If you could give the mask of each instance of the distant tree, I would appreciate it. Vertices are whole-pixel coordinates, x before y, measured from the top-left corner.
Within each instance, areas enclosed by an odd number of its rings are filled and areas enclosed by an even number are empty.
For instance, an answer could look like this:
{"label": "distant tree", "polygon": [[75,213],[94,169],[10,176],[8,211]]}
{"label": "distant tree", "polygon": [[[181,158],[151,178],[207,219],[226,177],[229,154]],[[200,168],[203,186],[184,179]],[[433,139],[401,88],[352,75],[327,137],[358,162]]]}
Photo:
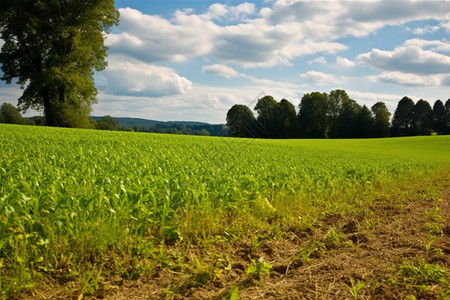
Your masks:
{"label": "distant tree", "polygon": [[259,132],[257,128],[256,120],[251,110],[246,105],[242,105],[236,104],[229,110],[226,117],[229,136],[234,137],[245,137],[250,138],[259,137]]}
{"label": "distant tree", "polygon": [[355,127],[356,137],[361,138],[368,138],[373,137],[373,134],[375,121],[371,111],[369,109],[365,104],[359,111],[356,117],[355,122]]}
{"label": "distant tree", "polygon": [[392,124],[392,134],[395,136],[407,136],[412,134],[412,130],[414,117],[414,102],[409,98],[405,96],[399,102],[393,117]]}
{"label": "distant tree", "polygon": [[104,130],[109,130],[114,131],[119,130],[120,125],[118,121],[114,118],[108,115],[107,115],[103,117],[102,118],[101,120],[97,122],[96,127],[97,129]]}
{"label": "distant tree", "polygon": [[359,114],[362,108],[354,99],[349,99],[342,103],[342,109],[338,119],[338,127],[337,136],[341,138],[353,138],[358,137],[360,131],[358,127],[357,120]]}
{"label": "distant tree", "polygon": [[446,113],[444,104],[441,100],[437,100],[434,104],[433,106],[432,115],[431,119],[432,127],[438,134],[444,134],[445,132],[447,120],[446,119]]}
{"label": "distant tree", "polygon": [[286,99],[282,99],[279,104],[280,108],[280,115],[279,119],[280,123],[280,134],[279,138],[295,138],[299,136],[299,129],[297,115],[294,105],[287,100]]}
{"label": "distant tree", "polygon": [[268,95],[258,100],[258,101],[254,109],[258,113],[257,120],[259,126],[262,130],[262,137],[267,138],[279,138],[281,135],[280,120],[282,117],[282,112],[280,108],[280,103],[275,100],[272,96]]}
{"label": "distant tree", "polygon": [[196,130],[194,131],[194,135],[206,136],[210,136],[210,132],[209,131],[205,129],[200,129],[202,130]]}
{"label": "distant tree", "polygon": [[299,113],[298,115],[300,130],[302,137],[311,138],[328,138],[328,131],[329,127],[328,122],[328,98],[327,93],[313,92],[306,94],[303,96],[299,105]]}
{"label": "distant tree", "polygon": [[17,124],[25,124],[26,122],[18,110],[15,106],[9,103],[3,103],[0,109],[0,123]]}
{"label": "distant tree", "polygon": [[334,138],[338,137],[339,117],[342,111],[343,105],[349,101],[350,99],[349,95],[347,94],[345,90],[337,89],[329,92],[328,98],[328,106],[329,128],[329,134],[328,134],[330,138]]}
{"label": "distant tree", "polygon": [[376,102],[371,108],[372,111],[374,116],[374,128],[373,133],[374,137],[385,137],[389,136],[390,128],[390,118],[391,114],[388,110],[384,102]]}
{"label": "distant tree", "polygon": [[445,104],[446,118],[446,125],[445,134],[450,134],[450,99],[448,99]]}
{"label": "distant tree", "polygon": [[432,109],[429,103],[421,98],[415,105],[413,109],[413,134],[418,135],[425,135],[430,134],[431,128]]}
{"label": "distant tree", "polygon": [[[9,84],[17,77],[17,83],[25,90],[19,100],[19,108],[24,111],[29,108],[39,109],[43,108],[47,125],[52,126],[70,126],[71,122],[65,120],[68,115],[85,113],[96,100],[97,91],[94,85],[93,70],[100,71],[107,65],[106,58],[107,48],[104,44],[105,34],[110,27],[118,23],[118,13],[114,6],[114,0],[79,0],[75,1],[49,0],[42,1],[28,0],[0,1],[0,28],[1,38],[4,42],[0,55],[0,62],[3,73],[2,79]],[[67,110],[73,108],[73,112],[68,114]]]}

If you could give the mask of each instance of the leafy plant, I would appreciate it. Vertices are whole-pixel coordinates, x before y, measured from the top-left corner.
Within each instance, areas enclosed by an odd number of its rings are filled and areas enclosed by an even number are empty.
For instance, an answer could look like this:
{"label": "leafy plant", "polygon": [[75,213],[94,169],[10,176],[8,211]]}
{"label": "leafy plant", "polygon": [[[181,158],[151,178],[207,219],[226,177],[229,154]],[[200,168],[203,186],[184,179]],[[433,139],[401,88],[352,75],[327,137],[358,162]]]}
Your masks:
{"label": "leafy plant", "polygon": [[250,278],[259,280],[261,279],[263,275],[269,275],[272,268],[272,265],[268,263],[267,264],[261,256],[258,260],[252,260],[252,264],[248,267],[246,273],[248,278]]}
{"label": "leafy plant", "polygon": [[436,264],[429,264],[422,261],[417,265],[406,265],[400,266],[404,276],[408,278],[414,284],[420,285],[424,285],[436,283],[446,283],[446,276],[448,271]]}
{"label": "leafy plant", "polygon": [[358,294],[361,290],[365,288],[366,286],[364,283],[359,281],[357,283],[351,276],[350,279],[350,285],[348,285],[346,284],[347,289],[348,289],[355,300],[359,299],[358,298]]}

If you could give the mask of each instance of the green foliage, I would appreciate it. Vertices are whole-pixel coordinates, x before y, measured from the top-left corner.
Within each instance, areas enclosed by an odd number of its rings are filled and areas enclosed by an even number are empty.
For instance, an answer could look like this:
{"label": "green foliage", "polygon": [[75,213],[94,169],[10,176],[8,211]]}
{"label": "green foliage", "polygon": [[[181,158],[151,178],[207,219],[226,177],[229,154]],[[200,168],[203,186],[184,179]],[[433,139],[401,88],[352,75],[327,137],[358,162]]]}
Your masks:
{"label": "green foliage", "polygon": [[96,128],[102,130],[109,130],[114,131],[119,130],[119,128],[120,126],[118,121],[114,118],[108,115],[106,116],[105,116],[96,123]]}
{"label": "green foliage", "polygon": [[403,97],[399,102],[393,117],[392,124],[392,130],[394,136],[407,136],[412,134],[412,131],[414,119],[414,103],[411,99],[407,97]]}
{"label": "green foliage", "polygon": [[1,107],[0,108],[0,123],[17,124],[25,124],[26,120],[22,117],[19,111],[18,111],[16,107],[9,103],[3,103]]}
{"label": "green foliage", "polygon": [[313,92],[313,93],[306,94],[303,96],[299,105],[299,123],[302,137],[319,138],[324,138],[328,136],[329,125],[327,120],[328,108],[328,97],[326,93]]}
{"label": "green foliage", "polygon": [[350,278],[350,285],[345,284],[347,285],[346,286],[355,300],[359,299],[358,298],[358,294],[361,290],[365,288],[367,286],[362,282],[355,282],[355,281],[351,276]]}
{"label": "green foliage", "polygon": [[404,276],[415,285],[428,285],[438,283],[446,283],[446,278],[448,271],[444,269],[440,266],[436,264],[429,264],[422,261],[415,265],[404,265],[400,267]]}
{"label": "green foliage", "polygon": [[0,62],[3,73],[2,79],[10,84],[14,78],[18,79],[17,83],[23,87],[24,91],[19,100],[19,107],[24,111],[29,108],[39,109],[43,108],[48,126],[67,126],[62,105],[66,104],[65,110],[72,106],[76,112],[81,105],[89,107],[96,102],[95,97],[97,93],[93,80],[93,70],[100,71],[107,65],[106,58],[107,47],[104,46],[104,32],[108,32],[109,28],[118,23],[118,13],[115,9],[113,0],[75,1],[63,1],[51,0],[45,1],[23,0],[4,1],[0,7],[0,33],[4,42],[0,55]]}
{"label": "green foliage", "polygon": [[260,280],[264,275],[269,275],[272,268],[272,265],[268,263],[267,264],[261,256],[258,260],[252,260],[252,264],[248,267],[246,273],[248,278]]}
{"label": "green foliage", "polygon": [[390,120],[391,114],[388,110],[386,106],[383,102],[378,102],[371,107],[372,112],[374,115],[374,137],[385,137],[389,136],[390,130]]}
{"label": "green foliage", "polygon": [[251,111],[248,107],[244,105],[240,105],[236,104],[229,110],[226,117],[229,134],[229,136],[234,137],[257,137],[261,134],[258,131],[255,117]]}

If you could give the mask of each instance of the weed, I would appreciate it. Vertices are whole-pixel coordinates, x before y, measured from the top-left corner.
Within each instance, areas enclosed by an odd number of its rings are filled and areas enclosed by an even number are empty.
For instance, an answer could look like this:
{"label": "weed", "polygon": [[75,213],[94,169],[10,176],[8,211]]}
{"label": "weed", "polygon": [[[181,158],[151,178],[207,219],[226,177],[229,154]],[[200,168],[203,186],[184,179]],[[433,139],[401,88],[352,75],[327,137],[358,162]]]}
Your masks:
{"label": "weed", "polygon": [[239,298],[239,287],[236,285],[234,285],[231,289],[231,290],[226,296],[221,299],[223,300],[238,300]]}
{"label": "weed", "polygon": [[345,284],[347,288],[355,300],[359,299],[358,298],[358,294],[362,289],[366,287],[366,285],[362,282],[358,281],[357,283],[351,276],[350,279],[350,285]]}
{"label": "weed", "polygon": [[440,256],[444,254],[442,250],[443,249],[433,247],[433,244],[437,238],[436,236],[431,235],[428,241],[429,242],[425,242],[426,256],[429,258],[431,258],[435,256]]}
{"label": "weed", "polygon": [[260,280],[261,279],[263,275],[269,275],[272,268],[271,264],[266,263],[262,257],[261,257],[257,260],[252,260],[252,263],[248,268],[246,272],[248,278]]}
{"label": "weed", "polygon": [[438,265],[436,264],[429,264],[422,261],[415,265],[404,265],[400,267],[404,276],[415,285],[425,285],[439,283],[446,283],[446,279],[447,271]]}

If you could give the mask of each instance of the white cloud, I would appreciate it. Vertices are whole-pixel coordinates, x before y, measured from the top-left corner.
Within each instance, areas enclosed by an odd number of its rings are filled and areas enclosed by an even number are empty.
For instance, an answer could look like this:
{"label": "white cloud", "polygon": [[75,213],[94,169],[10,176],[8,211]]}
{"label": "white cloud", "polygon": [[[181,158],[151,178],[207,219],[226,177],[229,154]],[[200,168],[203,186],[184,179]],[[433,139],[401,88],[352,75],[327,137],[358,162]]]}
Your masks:
{"label": "white cloud", "polygon": [[326,74],[322,72],[314,71],[308,71],[307,73],[303,74],[300,75],[301,78],[305,79],[314,83],[315,85],[320,86],[330,85],[342,83],[342,81],[331,74]]}
{"label": "white cloud", "polygon": [[356,63],[349,60],[349,59],[338,56],[336,59],[337,64],[343,67],[353,67],[357,64]]}
{"label": "white cloud", "polygon": [[214,64],[212,65],[208,65],[203,67],[202,70],[203,73],[212,74],[224,77],[230,79],[236,77],[243,76],[245,75],[241,74],[234,69],[226,65],[222,64]]}
{"label": "white cloud", "polygon": [[445,77],[442,79],[442,85],[445,86],[450,86],[450,75]]}
{"label": "white cloud", "polygon": [[219,20],[227,18],[229,22],[229,20],[236,20],[241,19],[254,14],[256,10],[255,9],[255,4],[246,2],[242,3],[237,6],[230,6],[218,3],[212,4],[209,8],[207,15],[212,19],[217,19]]}
{"label": "white cloud", "polygon": [[107,44],[111,46],[110,53],[132,56],[149,63],[164,61],[187,61],[190,57],[203,56],[211,56],[229,63],[236,63],[248,68],[274,66],[280,64],[289,65],[295,58],[319,53],[334,54],[347,49],[347,46],[335,41],[341,37],[352,35],[358,37],[365,36],[388,25],[397,25],[416,20],[426,20],[430,19],[448,22],[450,7],[447,2],[409,1],[406,6],[405,1],[366,1],[363,6],[360,1],[308,1],[278,0],[265,3],[266,7],[262,8],[257,15],[255,4],[246,2],[233,6],[218,3],[212,4],[204,14],[196,14],[191,10],[178,10],[170,20],[160,16],[148,15],[131,8],[124,8],[119,10],[121,14],[118,32],[108,35]]}
{"label": "white cloud", "polygon": [[326,64],[326,60],[325,58],[321,56],[322,57],[319,57],[313,60],[311,60],[307,63],[311,64],[315,63],[324,64],[322,65]]}
{"label": "white cloud", "polygon": [[130,8],[119,9],[120,15],[120,25],[118,29],[122,32],[107,34],[106,45],[110,46],[110,53],[126,55],[148,62],[157,62],[166,60],[179,61],[183,61],[192,56],[197,56],[207,54],[210,50],[212,36],[217,27],[214,23],[201,16],[189,14],[185,11],[177,11],[172,21],[162,17],[144,14],[137,10]]}
{"label": "white cloud", "polygon": [[147,64],[137,60],[119,56],[110,56],[109,60],[109,65],[107,69],[100,74],[106,83],[104,88],[106,92],[118,95],[130,95],[156,97],[166,95],[179,94],[183,94],[190,90],[192,86],[191,81],[177,74],[169,68]]}
{"label": "white cloud", "polygon": [[445,27],[446,32],[450,32],[450,21],[446,21],[448,22],[441,23],[441,25],[444,29]]}
{"label": "white cloud", "polygon": [[[438,50],[448,50],[450,45],[447,41],[425,41],[416,39],[405,42],[402,46],[398,47],[392,51],[389,51],[374,49],[370,52],[359,55],[357,59],[374,68],[385,71],[396,71],[406,73],[420,74],[424,75],[441,74],[450,73],[450,56],[436,52]],[[430,45],[432,49],[427,49]]]}
{"label": "white cloud", "polygon": [[420,35],[429,34],[427,33],[432,33],[440,29],[440,27],[438,26],[432,26],[428,25],[423,27],[418,27],[410,30],[415,34]]}
{"label": "white cloud", "polygon": [[374,76],[370,76],[369,79],[375,82],[384,82],[397,84],[405,86],[440,86],[444,76],[442,75],[429,75],[427,76],[408,73],[396,72],[386,72],[379,75]]}
{"label": "white cloud", "polygon": [[310,36],[315,36],[320,39],[336,39],[340,37],[351,35],[358,37],[366,36],[371,33],[388,25],[400,25],[415,20],[448,20],[448,15],[450,12],[450,6],[447,1],[341,1],[309,1],[277,0],[270,10],[265,10],[263,15],[270,24],[289,23],[296,22],[302,24],[302,28],[308,32]]}

